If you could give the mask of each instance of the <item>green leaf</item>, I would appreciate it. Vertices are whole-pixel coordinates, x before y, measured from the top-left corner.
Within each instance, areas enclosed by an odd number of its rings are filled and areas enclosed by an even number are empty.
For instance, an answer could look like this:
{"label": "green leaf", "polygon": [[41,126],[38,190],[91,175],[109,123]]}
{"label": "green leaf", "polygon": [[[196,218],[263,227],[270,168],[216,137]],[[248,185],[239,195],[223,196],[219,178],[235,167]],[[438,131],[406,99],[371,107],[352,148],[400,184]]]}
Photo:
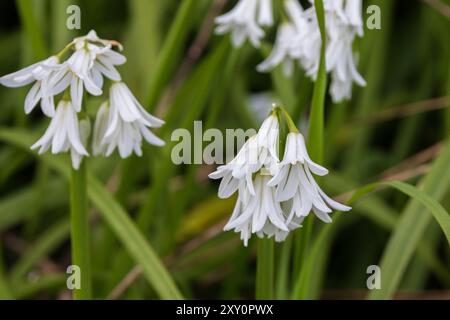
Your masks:
{"label": "green leaf", "polygon": [[450,217],[447,211],[443,208],[441,204],[431,197],[416,187],[400,181],[394,181],[383,183],[395,188],[406,194],[410,197],[420,202],[431,212],[443,231],[446,237],[448,242],[450,243]]}
{"label": "green leaf", "polygon": [[[436,200],[417,188],[406,183],[398,181],[388,181],[386,182],[377,182],[358,188],[353,194],[348,204],[353,203],[364,196],[382,186],[389,186],[395,188],[421,203],[430,210],[446,236],[448,241],[450,241],[450,216],[440,204]],[[326,225],[322,228],[314,242],[313,246],[307,258],[303,268],[295,284],[293,295],[293,299],[305,299],[309,297],[310,283],[312,278],[312,274],[317,266],[317,261],[320,257],[320,253],[325,250],[334,231],[336,229],[335,225],[341,220],[342,213],[338,213],[333,216],[334,224]],[[378,219],[378,216],[372,214],[375,219]],[[398,222],[397,225],[400,226],[402,222]],[[383,221],[390,221],[383,218]]]}
{"label": "green leaf", "polygon": [[450,144],[447,143],[446,148],[432,166],[430,173],[426,176],[421,184],[421,195],[416,189],[412,189],[401,184],[394,183],[395,187],[401,188],[400,190],[410,193],[414,196],[409,202],[404,210],[383,254],[380,266],[382,274],[382,285],[380,290],[373,290],[369,295],[369,299],[390,299],[397,289],[408,265],[427,227],[431,220],[432,215],[424,212],[422,205],[424,205],[431,211],[445,233],[448,234],[448,214],[444,217],[444,213],[436,203],[444,196],[450,185]]}
{"label": "green leaf", "polygon": [[89,174],[88,179],[88,193],[93,203],[101,212],[103,217],[111,227],[133,258],[139,263],[143,270],[145,276],[150,283],[163,299],[181,299],[182,297],[169,274],[153,249],[123,209],[112,197],[96,178]]}
{"label": "green leaf", "polygon": [[34,281],[17,284],[13,289],[14,294],[17,299],[26,299],[32,297],[36,294],[40,292],[57,292],[66,286],[67,277],[67,273],[58,273],[52,274],[44,275]]}

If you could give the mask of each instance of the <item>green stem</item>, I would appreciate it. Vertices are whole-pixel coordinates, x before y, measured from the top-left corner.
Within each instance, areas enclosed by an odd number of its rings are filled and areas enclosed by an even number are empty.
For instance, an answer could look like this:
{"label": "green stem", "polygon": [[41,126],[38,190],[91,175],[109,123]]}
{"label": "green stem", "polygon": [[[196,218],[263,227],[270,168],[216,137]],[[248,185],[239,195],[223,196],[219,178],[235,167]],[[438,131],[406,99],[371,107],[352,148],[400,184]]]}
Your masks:
{"label": "green stem", "polygon": [[292,249],[293,237],[288,237],[285,242],[281,244],[281,251],[277,259],[278,259],[277,263],[276,286],[275,292],[276,294],[276,299],[284,300],[288,298],[289,294],[288,294],[290,286],[289,279],[289,273],[291,258]]}
{"label": "green stem", "polygon": [[92,298],[92,291],[90,257],[89,230],[88,211],[87,188],[87,182],[86,165],[83,160],[78,170],[72,169],[71,178],[71,196],[70,200],[71,216],[71,236],[72,258],[72,265],[77,265],[80,269],[80,288],[73,291],[73,299],[88,299]]}
{"label": "green stem", "polygon": [[255,297],[259,300],[264,300],[273,299],[274,287],[274,244],[272,239],[262,238],[264,239],[258,239],[257,258],[256,283],[256,292]]}

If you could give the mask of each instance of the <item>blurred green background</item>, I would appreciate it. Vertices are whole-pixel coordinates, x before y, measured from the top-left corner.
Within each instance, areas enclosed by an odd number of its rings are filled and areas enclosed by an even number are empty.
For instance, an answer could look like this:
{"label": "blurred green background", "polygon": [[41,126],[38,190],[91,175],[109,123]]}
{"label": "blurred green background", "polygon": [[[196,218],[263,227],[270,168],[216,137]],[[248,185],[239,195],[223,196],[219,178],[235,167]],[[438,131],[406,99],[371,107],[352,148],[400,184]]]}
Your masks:
{"label": "blurred green background", "polygon": [[[128,62],[119,69],[125,81],[147,108],[168,123],[156,133],[169,143],[162,149],[146,146],[143,158],[133,157],[124,161],[117,157],[88,159],[91,170],[121,205],[164,262],[184,296],[188,298],[253,299],[255,264],[254,242],[244,249],[237,234],[220,232],[233,207],[235,199],[219,200],[216,195],[218,185],[206,176],[215,168],[205,165],[174,166],[170,160],[171,150],[170,135],[175,128],[193,129],[193,120],[203,120],[203,128],[256,128],[273,99],[280,101],[298,121],[305,134],[313,85],[298,69],[293,79],[285,79],[279,69],[269,74],[259,74],[254,67],[265,57],[275,35],[275,29],[269,31],[262,51],[246,46],[237,50],[232,48],[227,37],[213,35],[214,17],[232,7],[236,1],[216,0],[71,0],[20,0],[0,2],[0,75],[10,73],[59,51],[73,38],[95,29],[101,38],[116,39],[123,43]],[[332,173],[321,181],[328,195],[339,196],[366,184],[384,179],[403,180],[419,186],[431,197],[450,210],[450,163],[445,157],[450,147],[445,141],[450,132],[450,32],[449,1],[392,0],[364,1],[364,8],[373,3],[382,9],[382,30],[365,30],[365,36],[354,45],[359,54],[359,69],[369,84],[364,88],[355,88],[351,102],[334,105],[327,96],[326,108],[325,163]],[[450,249],[442,231],[427,210],[415,201],[392,189],[385,189],[357,200],[352,210],[327,227],[315,222],[312,249],[299,253],[295,235],[291,235],[286,243],[276,246],[275,298],[291,298],[302,259],[315,251],[308,286],[302,289],[301,298],[366,298],[367,266],[382,264],[382,290],[372,298],[450,298]],[[51,160],[57,158],[66,163],[64,156],[35,157],[28,149],[49,122],[36,110],[29,116],[24,115],[23,104],[27,89],[0,89],[0,298],[61,299],[71,298],[66,286],[66,269],[70,262],[69,217],[69,197],[67,181]],[[124,244],[93,204],[91,212],[92,256],[95,298],[153,299],[157,297]],[[67,5],[80,5],[82,30],[65,29]],[[88,102],[88,112],[94,116],[101,100],[92,97]],[[441,154],[441,164],[433,161]]]}

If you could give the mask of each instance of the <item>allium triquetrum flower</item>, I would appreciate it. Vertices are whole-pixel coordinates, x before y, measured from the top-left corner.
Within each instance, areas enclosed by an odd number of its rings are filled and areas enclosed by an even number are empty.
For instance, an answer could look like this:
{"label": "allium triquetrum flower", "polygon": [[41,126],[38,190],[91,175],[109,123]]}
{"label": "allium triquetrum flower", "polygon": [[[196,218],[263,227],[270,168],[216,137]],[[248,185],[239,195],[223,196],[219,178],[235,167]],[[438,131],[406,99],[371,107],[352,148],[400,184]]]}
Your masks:
{"label": "allium triquetrum flower", "polygon": [[[356,36],[362,37],[364,33],[362,14],[362,0],[323,0],[325,13],[326,39],[326,71],[331,74],[330,94],[335,103],[351,99],[353,83],[363,87],[367,84],[357,70],[355,58],[353,51],[353,43]],[[284,15],[281,23],[278,28],[276,40],[271,53],[265,60],[256,67],[259,72],[267,72],[282,64],[285,76],[291,76],[296,62],[303,68],[307,76],[315,81],[319,70],[322,41],[314,0],[310,0],[310,7],[304,10],[299,0],[284,0],[283,5]],[[222,16],[218,17],[216,21],[219,25],[216,30],[220,34],[232,31],[232,41],[235,46],[240,46],[248,37],[254,46],[259,47],[261,40],[265,34],[256,19],[258,4],[258,0],[241,0],[232,11]]]}
{"label": "allium triquetrum flower", "polygon": [[164,142],[148,129],[160,127],[164,122],[145,111],[126,85],[122,81],[112,85],[110,91],[110,100],[102,105],[98,112],[94,130],[94,153],[109,156],[117,148],[121,157],[125,158],[129,156],[134,152],[140,157],[142,154],[142,139],[144,139],[149,143],[158,146],[163,146]]}
{"label": "allium triquetrum flower", "polygon": [[39,149],[39,155],[50,149],[53,154],[71,151],[72,164],[75,169],[78,169],[81,162],[82,157],[89,155],[84,145],[90,132],[90,127],[89,120],[83,120],[79,123],[77,114],[71,102],[63,99],[58,104],[55,115],[51,120],[50,124],[43,136],[30,148],[33,149]]}
{"label": "allium triquetrum flower", "polygon": [[[157,146],[161,146],[165,143],[151,132],[149,128],[160,127],[164,122],[146,112],[125,84],[121,82],[122,78],[116,67],[125,63],[127,58],[112,49],[123,49],[118,41],[100,39],[93,29],[85,36],[76,38],[58,53],[45,60],[41,61],[19,71],[0,78],[0,84],[11,87],[19,87],[35,82],[25,101],[25,110],[28,114],[40,101],[43,112],[52,119],[47,130],[40,140],[33,145],[33,149],[39,148],[39,154],[51,149],[52,153],[71,152],[73,168],[78,169],[83,157],[89,155],[86,147],[90,133],[90,122],[86,112],[81,113],[83,105],[84,88],[89,93],[97,96],[102,94],[105,78],[111,80],[108,102],[100,107],[94,129],[93,148],[94,154],[104,154],[108,156],[117,148],[124,159],[134,152],[138,155],[142,155],[142,140]],[[64,94],[55,112],[54,97]],[[67,60],[62,59],[69,53]]]}
{"label": "allium triquetrum flower", "polygon": [[352,209],[335,201],[326,195],[317,184],[312,173],[322,176],[328,174],[328,170],[312,161],[307,152],[305,141],[301,133],[295,132],[290,132],[287,137],[284,157],[280,165],[279,171],[267,185],[276,187],[276,200],[280,202],[291,201],[287,222],[289,222],[295,217],[299,218],[306,217],[312,210],[319,219],[328,223],[332,221],[328,214],[333,210],[346,211]]}
{"label": "allium triquetrum flower", "polygon": [[0,78],[0,83],[5,86],[15,88],[25,86],[34,82],[34,84],[26,96],[24,108],[26,114],[29,114],[41,100],[41,108],[44,114],[50,117],[54,116],[55,110],[53,96],[46,95],[48,84],[48,77],[58,64],[59,60],[56,56],[52,56],[44,60],[36,63],[23,69]]}
{"label": "allium triquetrum flower", "polygon": [[70,90],[72,101],[77,112],[81,109],[83,94],[83,87],[92,95],[97,96],[102,94],[103,80],[103,75],[114,81],[120,81],[121,77],[114,65],[120,65],[126,62],[126,59],[120,54],[112,50],[112,45],[118,42],[99,39],[95,31],[91,31],[87,36],[76,38],[72,43],[75,49],[75,51],[68,60],[61,64],[57,71],[53,72],[50,77],[49,82],[48,95],[56,95],[64,91],[70,86]]}
{"label": "allium triquetrum flower", "polygon": [[261,237],[265,235],[269,237],[276,236],[278,231],[289,232],[288,227],[284,224],[285,219],[280,204],[275,201],[275,189],[268,187],[267,183],[277,171],[278,160],[277,151],[279,132],[279,124],[276,113],[272,113],[263,123],[257,134],[249,139],[243,146],[235,158],[226,165],[220,167],[208,176],[213,179],[222,179],[218,193],[220,198],[228,198],[238,190],[238,199],[232,215],[224,230],[229,230],[233,229],[241,234],[241,238],[246,246],[252,234],[256,234]]}
{"label": "allium triquetrum flower", "polygon": [[[220,198],[228,198],[237,191],[238,195],[237,201],[230,219],[223,230],[233,230],[239,233],[246,247],[252,234],[262,237],[272,237],[277,241],[284,241],[291,231],[300,227],[303,220],[312,210],[319,219],[325,222],[332,222],[329,214],[332,210],[347,211],[352,209],[335,201],[326,195],[318,185],[314,178],[312,173],[322,176],[327,174],[328,170],[317,164],[309,157],[303,136],[299,133],[294,123],[285,110],[280,107],[274,107],[270,116],[264,122],[257,134],[249,139],[243,146],[234,159],[226,165],[218,167],[216,171],[208,175],[212,179],[222,179],[219,188],[218,194]],[[281,163],[278,159],[277,150],[279,135],[279,126],[278,117],[281,113],[285,117],[290,132],[287,137],[284,157]]]}

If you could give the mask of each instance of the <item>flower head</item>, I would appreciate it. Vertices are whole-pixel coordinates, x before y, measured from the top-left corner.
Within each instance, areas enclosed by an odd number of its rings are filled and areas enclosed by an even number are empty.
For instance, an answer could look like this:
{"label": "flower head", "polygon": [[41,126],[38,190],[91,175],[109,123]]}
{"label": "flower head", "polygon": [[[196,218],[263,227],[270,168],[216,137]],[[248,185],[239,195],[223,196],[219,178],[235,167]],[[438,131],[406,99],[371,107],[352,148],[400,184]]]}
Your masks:
{"label": "flower head", "polygon": [[62,92],[70,86],[71,99],[78,113],[81,108],[83,93],[83,87],[91,94],[95,96],[101,95],[104,81],[104,76],[114,81],[120,81],[121,77],[115,66],[125,64],[126,58],[112,49],[112,44],[117,42],[99,39],[95,31],[91,31],[87,36],[76,38],[72,43],[75,50],[68,60],[59,66],[59,68],[50,75],[49,79],[48,94],[53,96]]}
{"label": "flower head", "polygon": [[223,34],[230,32],[232,33],[232,42],[235,47],[240,47],[248,38],[254,47],[259,47],[261,39],[265,34],[261,26],[271,26],[273,23],[272,0],[239,0],[236,6],[229,12],[216,18],[216,22],[218,25],[216,29],[216,33]]}
{"label": "flower head", "polygon": [[120,82],[111,85],[109,103],[104,103],[100,108],[98,112],[94,130],[94,153],[109,156],[117,147],[121,158],[129,157],[134,151],[138,156],[142,155],[142,151],[141,147],[143,138],[149,143],[158,146],[163,146],[164,142],[148,129],[151,128],[156,128],[161,126],[165,122],[146,112],[124,83]]}
{"label": "flower head", "polygon": [[86,141],[90,130],[89,122],[83,121],[80,126],[75,109],[70,101],[61,100],[56,109],[55,115],[51,120],[50,124],[43,136],[30,148],[34,150],[39,148],[39,154],[45,153],[49,148],[53,154],[71,151],[72,164],[75,169],[78,169],[83,156],[87,156],[89,155],[84,145],[83,140]]}
{"label": "flower head", "polygon": [[[125,84],[121,80],[121,76],[116,67],[125,63],[127,58],[112,49],[117,48],[122,51],[122,45],[117,41],[101,39],[92,29],[87,35],[76,38],[57,54],[21,70],[0,78],[0,83],[9,87],[18,87],[34,83],[25,100],[25,110],[28,114],[40,101],[43,112],[52,119],[44,135],[33,145],[31,149],[39,149],[39,154],[51,149],[52,153],[71,152],[72,166],[78,170],[83,157],[89,155],[86,149],[90,134],[90,122],[88,116],[79,116],[83,103],[84,89],[92,95],[98,96],[103,94],[104,77],[114,81],[109,90],[110,98],[99,109],[94,129],[93,148],[94,154],[102,154],[109,155],[117,148],[124,159],[134,152],[138,155],[142,154],[142,140],[161,147],[165,143],[153,134],[149,129],[161,126],[164,122],[146,112]],[[64,93],[55,112],[54,102],[55,96]],[[60,62],[68,52],[72,52],[66,60]]]}
{"label": "flower head", "polygon": [[231,218],[224,228],[225,232],[233,229],[237,232],[241,233],[241,238],[246,246],[252,234],[256,234],[261,237],[265,235],[269,237],[275,236],[277,240],[284,239],[284,234],[287,234],[289,230],[285,223],[285,217],[279,202],[275,201],[275,189],[268,187],[267,184],[271,176],[263,172],[256,174],[254,181],[254,194],[250,193],[246,188],[239,189],[239,194],[237,202]]}
{"label": "flower head", "polygon": [[274,174],[277,169],[277,164],[279,161],[277,155],[277,147],[279,131],[279,125],[277,117],[271,114],[263,123],[257,134],[249,139],[242,147],[234,159],[227,164],[218,167],[216,171],[208,176],[213,179],[222,179],[218,194],[220,198],[227,198],[237,191],[241,181],[251,194],[255,195],[255,191],[253,183],[253,175],[263,169]]}
{"label": "flower head", "polygon": [[311,172],[321,176],[328,174],[328,170],[312,161],[307,152],[305,142],[303,136],[299,133],[290,132],[287,137],[285,152],[284,157],[281,163],[279,172],[270,181],[268,185],[276,188],[276,200],[280,202],[291,201],[287,222],[290,222],[294,217],[301,218],[307,216],[311,210],[315,213],[318,218],[325,222],[332,222],[328,214],[334,209],[341,211],[349,211],[351,208],[338,203],[327,196],[321,189],[316,182]]}
{"label": "flower head", "polygon": [[[253,233],[260,237],[272,237],[277,241],[284,241],[291,231],[300,227],[303,220],[312,210],[319,219],[325,222],[332,222],[329,214],[332,210],[347,211],[352,209],[335,201],[325,194],[314,179],[313,174],[321,176],[328,174],[328,170],[314,162],[308,154],[303,136],[297,130],[294,123],[285,110],[279,107],[275,107],[270,115],[263,123],[257,135],[250,138],[243,146],[234,159],[226,165],[220,166],[208,176],[212,179],[222,179],[219,187],[218,196],[222,198],[227,198],[238,191],[238,196],[236,204],[230,219],[223,230],[233,230],[240,234],[246,247]],[[291,132],[287,136],[284,156],[282,162],[278,160],[277,147],[279,136],[279,126],[278,117],[281,113],[286,117],[288,127]]]}
{"label": "flower head", "polygon": [[[327,72],[331,74],[330,94],[335,103],[351,99],[353,82],[360,86],[365,86],[366,82],[357,70],[353,49],[353,43],[356,36],[362,37],[364,33],[362,15],[362,0],[323,0],[325,13],[326,67]],[[315,81],[319,70],[322,44],[322,39],[314,0],[309,0],[311,7],[304,9],[298,0],[284,0],[284,20],[278,28],[276,40],[271,53],[264,61],[257,66],[257,70],[261,72],[267,72],[282,64],[285,76],[292,76],[296,61],[303,68],[307,76]],[[216,30],[220,34],[232,31],[232,41],[235,46],[240,46],[248,37],[253,45],[258,47],[265,33],[257,22],[257,10],[263,6],[263,2],[256,0],[241,0],[232,11],[222,16],[218,17],[216,21],[219,25]]]}

